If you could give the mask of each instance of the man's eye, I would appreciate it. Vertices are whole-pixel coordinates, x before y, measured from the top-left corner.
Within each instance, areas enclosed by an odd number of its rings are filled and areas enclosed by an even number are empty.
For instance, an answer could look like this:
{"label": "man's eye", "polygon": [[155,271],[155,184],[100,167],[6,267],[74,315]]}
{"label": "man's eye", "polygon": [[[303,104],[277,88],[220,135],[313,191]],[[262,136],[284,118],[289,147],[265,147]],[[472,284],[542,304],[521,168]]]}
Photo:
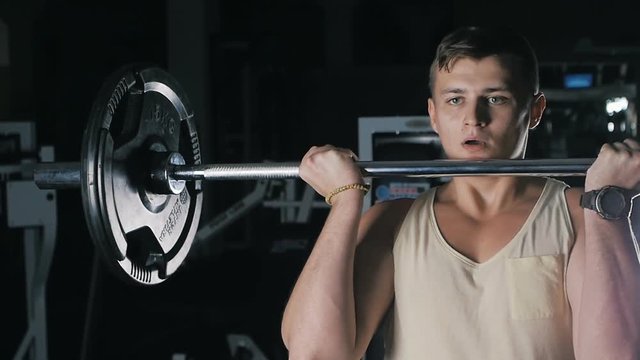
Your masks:
{"label": "man's eye", "polygon": [[452,98],[448,100],[447,99],[447,103],[451,104],[452,105],[457,105],[461,103],[461,99],[456,97],[457,98]]}
{"label": "man's eye", "polygon": [[502,104],[507,100],[503,97],[495,96],[491,97],[487,97],[489,98],[487,100],[489,104],[494,104],[492,105],[498,104]]}

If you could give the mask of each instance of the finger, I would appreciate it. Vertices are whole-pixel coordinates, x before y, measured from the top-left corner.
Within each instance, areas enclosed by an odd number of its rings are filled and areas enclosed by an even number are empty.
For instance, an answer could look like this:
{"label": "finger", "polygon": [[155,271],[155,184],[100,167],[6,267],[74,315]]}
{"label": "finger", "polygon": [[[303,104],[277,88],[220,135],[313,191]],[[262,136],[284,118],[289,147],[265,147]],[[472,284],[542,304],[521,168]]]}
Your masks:
{"label": "finger", "polygon": [[615,142],[610,144],[613,149],[614,150],[619,153],[623,152],[628,154],[631,155],[633,151],[633,149],[629,147],[630,146],[623,142]]}
{"label": "finger", "polygon": [[351,149],[347,148],[337,147],[336,150],[337,150],[345,156],[349,158],[354,161],[355,161],[359,158],[357,156]]}
{"label": "finger", "polygon": [[311,146],[307,152],[304,156],[304,158],[310,157],[311,156],[315,154],[331,150],[336,148],[334,146],[329,144],[324,144],[326,145],[318,146]]}
{"label": "finger", "polygon": [[634,139],[628,138],[623,141],[623,142],[627,147],[634,151],[640,151],[640,144],[636,141]]}
{"label": "finger", "polygon": [[345,149],[348,156],[352,161],[357,161],[359,159],[357,155],[351,150],[349,149]]}
{"label": "finger", "polygon": [[612,146],[608,143],[604,143],[601,147],[599,151],[599,153],[601,153],[609,151],[614,150]]}
{"label": "finger", "polygon": [[303,156],[303,159],[305,159],[311,156],[321,150],[320,149],[318,146],[311,146]]}

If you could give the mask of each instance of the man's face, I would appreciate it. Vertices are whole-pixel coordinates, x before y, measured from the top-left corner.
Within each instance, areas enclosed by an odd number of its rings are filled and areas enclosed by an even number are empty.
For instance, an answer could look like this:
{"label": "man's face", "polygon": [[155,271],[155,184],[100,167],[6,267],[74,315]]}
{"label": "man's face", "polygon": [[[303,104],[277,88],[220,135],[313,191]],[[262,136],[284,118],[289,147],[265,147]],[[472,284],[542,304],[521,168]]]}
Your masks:
{"label": "man's face", "polygon": [[524,158],[529,127],[537,126],[537,121],[530,121],[528,109],[528,101],[531,97],[518,88],[510,71],[502,65],[496,57],[491,56],[481,59],[461,58],[454,62],[448,71],[444,69],[437,71],[432,93],[432,97],[428,101],[428,110],[434,130],[439,134],[442,145],[448,158],[459,159]]}

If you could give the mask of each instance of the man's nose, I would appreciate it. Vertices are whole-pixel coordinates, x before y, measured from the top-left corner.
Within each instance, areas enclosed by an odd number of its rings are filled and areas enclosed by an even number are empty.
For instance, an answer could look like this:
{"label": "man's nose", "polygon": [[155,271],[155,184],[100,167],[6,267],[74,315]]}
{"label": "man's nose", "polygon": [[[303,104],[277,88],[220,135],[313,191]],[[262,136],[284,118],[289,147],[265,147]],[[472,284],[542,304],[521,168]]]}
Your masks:
{"label": "man's nose", "polygon": [[465,117],[465,125],[470,126],[477,126],[484,127],[489,123],[490,119],[488,108],[482,101],[477,101],[476,103],[469,107],[469,110]]}

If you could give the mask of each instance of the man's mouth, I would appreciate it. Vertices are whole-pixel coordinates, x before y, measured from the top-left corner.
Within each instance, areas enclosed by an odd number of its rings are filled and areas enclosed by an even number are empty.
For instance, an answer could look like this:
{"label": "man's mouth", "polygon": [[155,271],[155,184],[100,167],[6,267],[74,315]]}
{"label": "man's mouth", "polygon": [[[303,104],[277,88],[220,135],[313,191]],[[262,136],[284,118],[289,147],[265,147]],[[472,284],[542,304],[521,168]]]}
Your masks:
{"label": "man's mouth", "polygon": [[475,146],[484,145],[484,141],[478,140],[480,139],[470,138],[472,139],[468,139],[464,140],[463,145]]}

